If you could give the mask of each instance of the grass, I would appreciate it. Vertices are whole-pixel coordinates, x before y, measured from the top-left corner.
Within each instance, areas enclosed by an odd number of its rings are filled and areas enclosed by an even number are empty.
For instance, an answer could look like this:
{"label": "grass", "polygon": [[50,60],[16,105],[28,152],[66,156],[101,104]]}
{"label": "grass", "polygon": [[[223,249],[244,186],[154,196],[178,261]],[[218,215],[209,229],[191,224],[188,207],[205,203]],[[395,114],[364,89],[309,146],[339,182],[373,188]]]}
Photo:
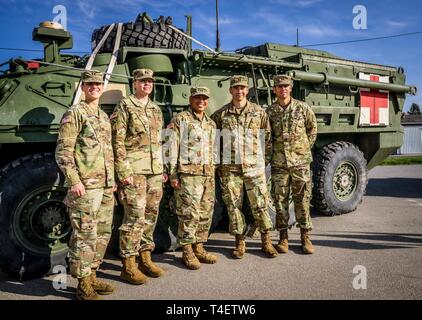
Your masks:
{"label": "grass", "polygon": [[419,155],[415,156],[390,156],[383,161],[380,165],[403,165],[418,164],[422,164],[422,155]]}

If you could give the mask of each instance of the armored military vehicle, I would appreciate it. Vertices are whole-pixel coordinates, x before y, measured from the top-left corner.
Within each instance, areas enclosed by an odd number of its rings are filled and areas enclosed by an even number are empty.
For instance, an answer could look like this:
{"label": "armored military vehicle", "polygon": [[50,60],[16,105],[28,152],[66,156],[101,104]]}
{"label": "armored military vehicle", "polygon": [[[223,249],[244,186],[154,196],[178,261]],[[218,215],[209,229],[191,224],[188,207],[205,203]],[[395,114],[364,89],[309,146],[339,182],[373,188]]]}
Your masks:
{"label": "armored military vehicle", "polygon": [[[416,88],[405,84],[404,69],[343,59],[327,52],[271,43],[240,49],[233,53],[216,52],[211,50],[193,50],[190,37],[171,25],[171,18],[153,20],[143,13],[134,22],[101,27],[93,33],[93,54],[83,57],[63,53],[62,50],[72,48],[72,35],[55,23],[43,23],[33,30],[33,40],[43,43],[45,57],[36,60],[12,59],[4,63],[0,81],[0,194],[0,266],[2,271],[22,279],[40,276],[52,271],[55,265],[65,265],[70,227],[63,201],[66,190],[65,181],[54,160],[54,152],[60,120],[67,108],[81,98],[78,89],[81,70],[90,68],[109,73],[107,88],[100,102],[104,110],[110,113],[121,98],[132,92],[131,74],[134,69],[147,67],[155,71],[155,87],[152,98],[162,109],[166,122],[176,113],[187,108],[191,87],[201,85],[209,87],[213,93],[208,110],[210,114],[229,101],[229,76],[237,74],[247,75],[250,80],[250,98],[265,107],[273,103],[272,76],[281,73],[290,74],[294,79],[294,97],[311,105],[318,120],[318,138],[314,149],[313,176],[313,206],[316,212],[325,215],[345,214],[356,209],[365,192],[368,170],[374,167],[401,145],[403,137],[400,121],[406,94],[416,94]],[[157,229],[155,234],[158,251],[168,250],[174,237],[177,222],[171,199],[171,188],[166,186],[166,195],[163,200]],[[221,199],[217,198],[214,225],[219,221],[223,210]],[[187,23],[187,34],[191,34],[191,23]]]}

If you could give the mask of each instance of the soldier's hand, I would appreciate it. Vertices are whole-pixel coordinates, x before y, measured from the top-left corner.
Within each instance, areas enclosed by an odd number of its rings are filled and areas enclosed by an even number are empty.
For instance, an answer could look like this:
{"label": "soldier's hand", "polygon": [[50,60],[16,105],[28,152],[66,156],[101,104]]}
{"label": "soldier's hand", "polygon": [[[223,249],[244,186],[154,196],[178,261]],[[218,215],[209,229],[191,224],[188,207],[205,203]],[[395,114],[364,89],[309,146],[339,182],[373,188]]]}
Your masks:
{"label": "soldier's hand", "polygon": [[163,173],[163,183],[166,183],[169,179],[169,177],[167,173]]}
{"label": "soldier's hand", "polygon": [[133,185],[133,176],[132,176],[130,177],[129,177],[123,180],[122,183],[124,185]]}
{"label": "soldier's hand", "polygon": [[176,179],[175,180],[171,180],[171,186],[176,189],[180,189],[180,180]]}
{"label": "soldier's hand", "polygon": [[77,184],[73,186],[72,186],[70,190],[71,192],[72,193],[78,197],[84,196],[85,194],[85,188],[84,186],[81,182]]}
{"label": "soldier's hand", "polygon": [[116,190],[118,189],[116,184],[113,188],[113,193],[118,191]]}

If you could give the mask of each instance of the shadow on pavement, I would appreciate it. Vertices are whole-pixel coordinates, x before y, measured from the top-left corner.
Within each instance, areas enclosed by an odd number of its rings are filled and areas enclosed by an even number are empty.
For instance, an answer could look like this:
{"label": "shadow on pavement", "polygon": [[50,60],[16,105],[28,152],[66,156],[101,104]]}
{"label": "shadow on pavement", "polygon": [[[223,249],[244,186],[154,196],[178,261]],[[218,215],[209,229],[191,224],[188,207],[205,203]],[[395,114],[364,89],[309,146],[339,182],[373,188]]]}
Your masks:
{"label": "shadow on pavement", "polygon": [[[317,247],[327,247],[348,249],[355,250],[369,250],[392,249],[396,249],[413,248],[422,246],[422,234],[402,234],[380,233],[343,233],[321,234],[315,233],[311,235],[312,243]],[[233,245],[233,241],[227,240],[216,240],[215,239],[207,241],[207,246],[210,252],[217,252],[232,260],[231,253]],[[259,241],[247,240],[247,253],[249,253],[265,258],[265,254],[261,252],[261,245]],[[293,253],[302,255],[301,243],[299,239],[289,239],[289,248]],[[320,240],[319,237],[337,238]],[[381,241],[385,243],[376,243],[372,241]],[[273,238],[273,243],[275,244],[277,240]],[[371,241],[370,242],[365,242],[365,240]],[[396,242],[394,243],[387,243],[389,242]]]}
{"label": "shadow on pavement", "polygon": [[366,196],[394,197],[405,198],[422,198],[422,179],[414,178],[389,178],[381,179],[375,178],[377,179],[370,179],[367,186]]}
{"label": "shadow on pavement", "polygon": [[53,286],[53,282],[44,278],[40,279],[30,280],[22,282],[16,281],[18,280],[13,280],[5,275],[0,274],[0,291],[5,293],[9,293],[21,295],[31,296],[41,298],[39,299],[49,296],[63,297],[69,299],[75,299],[75,288],[71,287],[64,289],[56,290]]}
{"label": "shadow on pavement", "polygon": [[[207,242],[207,250],[212,253],[215,252],[223,255],[227,258],[233,260],[238,260],[232,257],[232,251],[234,247],[234,241],[228,240],[220,240],[212,239]],[[264,259],[268,259],[265,253],[261,252],[261,245],[260,240],[250,239],[246,241],[246,254],[251,254],[259,257]],[[302,255],[303,253],[301,247],[300,241],[289,241],[290,245],[289,248],[293,253]],[[273,245],[278,241],[273,238]]]}
{"label": "shadow on pavement", "polygon": [[418,246],[422,245],[422,234],[408,234],[386,233],[376,233],[370,232],[372,233],[356,232],[348,232],[336,233],[338,232],[331,234],[314,234],[314,236],[320,236],[338,238],[347,238],[357,240],[385,241],[388,242],[395,242],[408,245],[409,246]]}
{"label": "shadow on pavement", "polygon": [[[317,234],[319,233],[312,234],[313,238],[312,240],[315,245],[358,250],[390,249],[415,248],[422,246],[422,234],[408,234],[382,233],[344,232],[340,233],[334,232],[333,233]],[[345,239],[343,240],[318,240],[318,237],[326,237],[340,239]],[[381,241],[386,243],[375,243],[371,241]],[[362,242],[366,240],[372,242]]]}

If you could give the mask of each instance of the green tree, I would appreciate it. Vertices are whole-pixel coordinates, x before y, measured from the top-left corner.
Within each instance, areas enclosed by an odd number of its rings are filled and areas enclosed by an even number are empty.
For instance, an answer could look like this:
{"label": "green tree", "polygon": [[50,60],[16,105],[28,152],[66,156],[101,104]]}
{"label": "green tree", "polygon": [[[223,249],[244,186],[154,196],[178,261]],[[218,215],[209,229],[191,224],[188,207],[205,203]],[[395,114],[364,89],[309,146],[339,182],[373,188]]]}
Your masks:
{"label": "green tree", "polygon": [[409,110],[409,114],[415,115],[419,115],[421,114],[421,110],[419,105],[415,103],[412,103],[412,104]]}

